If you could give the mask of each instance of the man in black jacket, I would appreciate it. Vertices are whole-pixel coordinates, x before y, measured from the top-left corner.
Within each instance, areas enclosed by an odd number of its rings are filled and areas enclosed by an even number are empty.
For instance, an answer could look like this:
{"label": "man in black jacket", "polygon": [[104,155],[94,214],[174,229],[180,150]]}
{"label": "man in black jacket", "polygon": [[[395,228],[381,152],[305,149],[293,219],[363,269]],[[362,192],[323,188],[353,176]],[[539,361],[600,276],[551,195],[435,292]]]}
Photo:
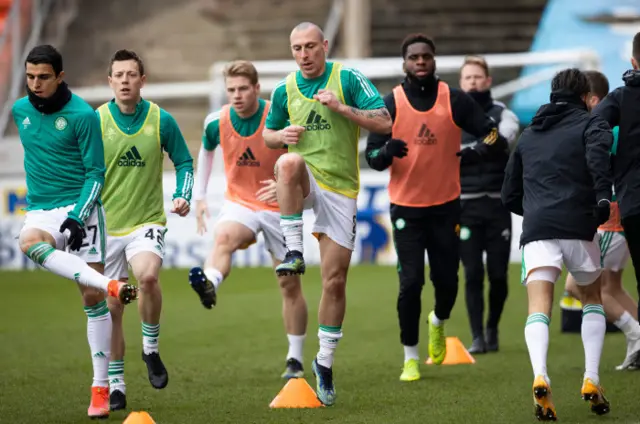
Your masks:
{"label": "man in black jacket", "polygon": [[564,264],[577,282],[583,303],[582,336],[585,353],[585,372],[581,392],[583,399],[591,401],[591,410],[597,414],[609,413],[609,402],[605,397],[599,381],[599,365],[606,327],[606,322],[600,294],[601,256],[597,227],[608,220],[612,193],[612,173],[610,165],[610,155],[613,139],[611,127],[601,118],[588,112],[586,101],[590,88],[588,78],[579,69],[568,69],[558,73],[552,80],[550,102],[540,107],[530,125],[524,131],[508,162],[501,194],[503,202],[511,212],[523,216],[522,233],[520,243],[522,247],[522,279],[527,288],[529,314],[525,327],[525,337],[534,374],[533,394],[536,417],[542,420],[555,420],[556,416],[546,365],[549,339],[549,323],[553,300],[554,285],[560,274]]}
{"label": "man in black jacket", "polygon": [[[500,198],[500,192],[504,176],[504,170],[509,157],[509,147],[482,161],[461,160],[461,205],[460,254],[464,268],[466,284],[466,303],[472,335],[472,343],[468,350],[472,353],[481,353],[498,350],[498,325],[508,293],[508,268],[511,250],[511,214],[503,205]],[[460,87],[478,102],[486,113],[498,124],[498,130],[511,146],[515,142],[519,129],[519,119],[503,103],[493,100],[490,89],[492,80],[486,60],[479,56],[467,56],[460,72]],[[485,340],[484,313],[484,283],[485,275],[483,255],[486,251],[487,272],[490,286],[488,300],[488,313]],[[463,131],[462,140],[462,149],[474,147],[478,142],[477,137]]]}
{"label": "man in black jacket", "polygon": [[[611,127],[619,126],[617,153],[613,162],[613,167],[616,195],[619,206],[622,226],[624,230],[636,277],[638,294],[640,297],[640,220],[640,75],[640,32],[634,36],[632,47],[632,57],[631,61],[633,69],[626,72],[623,76],[624,86],[618,88],[610,93],[594,108],[593,113],[599,115],[607,121]],[[640,302],[637,310],[640,314]]]}
{"label": "man in black jacket", "polygon": [[[449,317],[458,292],[460,195],[460,156],[469,161],[478,160],[484,155],[505,149],[508,143],[498,132],[495,123],[472,98],[462,91],[450,87],[435,76],[435,46],[432,40],[421,34],[407,36],[402,45],[403,64],[406,74],[405,80],[383,99],[394,123],[392,133],[387,135],[369,134],[365,156],[371,168],[380,171],[390,168],[389,195],[394,242],[398,258],[398,269],[400,284],[397,306],[399,318],[401,342],[404,346],[405,360],[401,381],[412,381],[420,379],[418,346],[422,288],[424,284],[425,248],[429,257],[430,274],[435,294],[435,306],[428,319],[429,333],[429,355],[434,364],[442,364],[446,355],[444,323]],[[472,148],[460,151],[462,129],[482,141]]]}

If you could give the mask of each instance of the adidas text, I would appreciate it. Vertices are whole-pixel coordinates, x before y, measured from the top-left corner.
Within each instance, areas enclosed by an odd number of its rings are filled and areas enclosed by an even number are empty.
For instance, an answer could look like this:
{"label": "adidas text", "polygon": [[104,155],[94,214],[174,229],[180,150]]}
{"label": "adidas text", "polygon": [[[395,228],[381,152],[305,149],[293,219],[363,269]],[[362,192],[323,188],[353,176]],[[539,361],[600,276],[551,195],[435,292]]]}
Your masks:
{"label": "adidas text", "polygon": [[129,167],[143,167],[145,166],[145,162],[140,160],[134,160],[136,159],[131,160],[127,159],[120,159],[118,162],[118,166]]}

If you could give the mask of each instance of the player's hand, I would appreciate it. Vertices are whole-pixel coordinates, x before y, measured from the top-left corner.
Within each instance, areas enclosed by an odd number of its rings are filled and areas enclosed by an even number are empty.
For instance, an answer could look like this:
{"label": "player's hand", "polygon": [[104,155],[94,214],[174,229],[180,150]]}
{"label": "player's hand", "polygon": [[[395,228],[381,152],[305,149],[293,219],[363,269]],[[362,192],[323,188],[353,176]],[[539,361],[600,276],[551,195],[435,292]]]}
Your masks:
{"label": "player's hand", "polygon": [[177,198],[173,200],[173,208],[170,213],[175,213],[182,217],[184,217],[188,214],[190,210],[190,206],[189,204],[185,199],[181,198]]}
{"label": "player's hand", "polygon": [[305,127],[297,125],[290,125],[282,130],[281,135],[281,143],[288,145],[296,145],[299,141],[301,134],[305,131]]}
{"label": "player's hand", "polygon": [[259,183],[265,185],[256,192],[256,196],[259,201],[273,204],[277,204],[276,185],[276,180],[264,180]]}
{"label": "player's hand", "polygon": [[402,158],[406,156],[408,152],[407,142],[399,139],[392,139],[387,142],[383,148],[386,155],[390,157],[395,157]]}
{"label": "player's hand", "polygon": [[74,219],[69,217],[64,221],[59,229],[60,233],[69,232],[68,241],[68,245],[71,251],[79,251],[82,245],[83,240],[86,236],[86,233],[82,225]]}
{"label": "player's hand", "polygon": [[196,208],[197,230],[198,235],[202,235],[207,232],[207,227],[206,223],[210,216],[206,199],[196,201]]}
{"label": "player's hand", "polygon": [[610,207],[611,203],[605,199],[601,199],[598,203],[594,214],[596,218],[598,226],[602,225],[608,221],[610,217]]}
{"label": "player's hand", "polygon": [[312,97],[332,111],[337,112],[341,104],[334,92],[330,90],[324,89],[319,89],[317,94]]}

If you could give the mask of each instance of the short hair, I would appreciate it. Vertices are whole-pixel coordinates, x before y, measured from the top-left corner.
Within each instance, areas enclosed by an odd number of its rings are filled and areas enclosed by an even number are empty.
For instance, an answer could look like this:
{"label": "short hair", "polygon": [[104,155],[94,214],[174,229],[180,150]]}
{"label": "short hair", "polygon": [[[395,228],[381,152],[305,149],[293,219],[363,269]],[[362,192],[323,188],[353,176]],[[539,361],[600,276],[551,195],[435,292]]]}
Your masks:
{"label": "short hair", "polygon": [[122,49],[115,52],[111,58],[108,73],[110,77],[112,74],[112,66],[114,62],[126,61],[131,60],[136,61],[140,75],[145,75],[144,65],[142,60],[133,50]]}
{"label": "short hair", "polygon": [[62,56],[56,48],[51,45],[38,45],[29,52],[25,61],[25,68],[28,62],[35,65],[42,64],[49,64],[53,69],[56,76],[58,76],[63,70],[63,61]]}
{"label": "short hair", "polygon": [[602,73],[598,71],[592,70],[583,72],[587,78],[589,82],[591,90],[591,93],[598,97],[600,99],[604,99],[609,92],[609,82],[606,76]]}
{"label": "short hair", "polygon": [[634,59],[638,62],[640,62],[640,32],[637,32],[633,39],[632,46],[632,55]]}
{"label": "short hair", "polygon": [[474,65],[479,67],[482,68],[487,78],[490,74],[488,65],[484,57],[475,55],[470,55],[465,57],[463,64],[461,68],[461,69],[468,65]]}
{"label": "short hair", "polygon": [[551,87],[552,92],[563,91],[568,91],[579,96],[587,95],[591,90],[588,78],[580,69],[574,68],[569,68],[559,72],[552,78]]}
{"label": "short hair", "polygon": [[436,49],[435,44],[433,40],[427,36],[421,33],[413,33],[415,34],[410,34],[403,40],[402,45],[402,57],[405,58],[407,50],[409,46],[418,43],[424,43],[430,46],[435,55]]}
{"label": "short hair", "polygon": [[246,77],[255,86],[258,82],[258,73],[255,67],[251,62],[244,60],[238,60],[230,63],[226,65],[223,71],[223,75],[225,78],[230,77]]}

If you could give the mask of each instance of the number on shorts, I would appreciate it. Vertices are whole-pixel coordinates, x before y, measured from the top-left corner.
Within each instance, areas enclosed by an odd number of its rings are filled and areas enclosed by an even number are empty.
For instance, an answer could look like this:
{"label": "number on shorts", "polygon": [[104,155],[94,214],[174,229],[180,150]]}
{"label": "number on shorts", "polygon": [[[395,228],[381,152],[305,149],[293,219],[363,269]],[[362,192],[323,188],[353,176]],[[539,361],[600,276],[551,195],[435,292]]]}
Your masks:
{"label": "number on shorts", "polygon": [[166,228],[165,230],[157,230],[157,235],[154,236],[154,228],[150,228],[145,234],[144,237],[153,240],[157,241],[158,244],[163,248],[164,248],[164,236],[166,232]]}
{"label": "number on shorts", "polygon": [[[84,239],[84,240],[88,240],[87,241],[83,243],[81,247],[86,247],[95,245],[97,240],[97,225],[91,225],[87,227],[87,234]],[[89,232],[92,232],[91,242],[88,241],[89,236]]]}

